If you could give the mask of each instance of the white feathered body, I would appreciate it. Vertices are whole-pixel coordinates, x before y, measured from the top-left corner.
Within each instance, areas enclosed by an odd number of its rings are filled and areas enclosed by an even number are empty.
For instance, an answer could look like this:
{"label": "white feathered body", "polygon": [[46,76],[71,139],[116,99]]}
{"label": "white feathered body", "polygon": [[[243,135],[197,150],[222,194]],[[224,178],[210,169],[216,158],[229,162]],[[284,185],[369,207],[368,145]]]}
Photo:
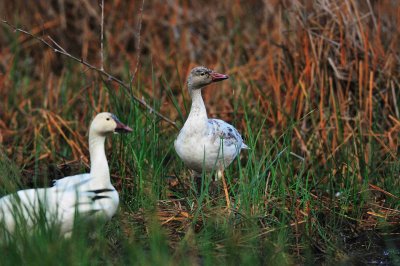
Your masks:
{"label": "white feathered body", "polygon": [[239,153],[241,149],[248,149],[247,145],[243,143],[242,137],[236,129],[231,125],[219,119],[208,119],[205,131],[199,130],[198,126],[193,128],[190,124],[183,127],[175,142],[175,149],[178,155],[183,161],[187,167],[201,173],[203,168],[207,172],[222,169],[230,165]]}
{"label": "white feathered body", "polygon": [[118,193],[112,186],[106,187],[100,186],[96,184],[96,179],[92,178],[89,174],[83,174],[64,178],[56,181],[53,187],[47,188],[21,190],[13,194],[8,195],[0,199],[0,221],[3,220],[9,233],[13,233],[16,229],[16,225],[20,224],[32,229],[44,217],[49,226],[54,223],[60,225],[61,234],[67,235],[72,231],[75,218],[78,217],[85,219],[101,218],[107,220],[111,219],[117,210],[119,201]]}

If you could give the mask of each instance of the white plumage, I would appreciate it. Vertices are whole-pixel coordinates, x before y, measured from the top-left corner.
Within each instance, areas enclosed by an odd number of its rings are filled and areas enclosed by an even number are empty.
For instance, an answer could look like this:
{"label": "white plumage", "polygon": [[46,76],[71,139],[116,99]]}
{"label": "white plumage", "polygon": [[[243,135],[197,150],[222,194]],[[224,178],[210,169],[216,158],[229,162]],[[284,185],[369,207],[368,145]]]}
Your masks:
{"label": "white plumage", "polygon": [[110,220],[117,210],[119,202],[118,193],[112,185],[110,179],[109,169],[105,153],[104,146],[106,136],[111,133],[122,132],[129,132],[133,130],[121,123],[113,114],[107,113],[100,113],[94,119],[91,124],[89,134],[89,147],[91,163],[91,169],[90,173],[66,177],[55,181],[53,187],[47,188],[21,190],[13,194],[5,196],[0,199],[0,222],[3,222],[8,232],[12,234],[17,230],[16,226],[23,225],[29,228],[33,228],[40,219],[43,219],[43,213],[47,224],[58,224],[62,235],[69,236],[73,228],[74,221],[77,216],[90,219],[95,217]]}
{"label": "white plumage", "polygon": [[175,149],[178,155],[183,161],[187,167],[195,171],[196,176],[201,174],[203,169],[207,172],[214,170],[220,175],[225,167],[229,166],[242,149],[248,149],[248,147],[244,142],[239,132],[231,125],[219,119],[208,119],[206,109],[201,94],[201,89],[206,86],[214,82],[220,81],[228,78],[227,75],[217,73],[204,67],[195,67],[191,72],[188,78],[188,87],[192,100],[191,109],[189,115],[174,144]]}

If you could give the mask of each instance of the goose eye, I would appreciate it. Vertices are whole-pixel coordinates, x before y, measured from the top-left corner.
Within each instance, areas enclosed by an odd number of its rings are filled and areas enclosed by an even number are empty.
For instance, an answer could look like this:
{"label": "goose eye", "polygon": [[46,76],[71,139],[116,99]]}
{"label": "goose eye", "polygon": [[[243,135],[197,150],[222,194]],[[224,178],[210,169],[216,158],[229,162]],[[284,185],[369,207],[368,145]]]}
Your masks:
{"label": "goose eye", "polygon": [[111,119],[109,118],[105,119],[108,121]]}

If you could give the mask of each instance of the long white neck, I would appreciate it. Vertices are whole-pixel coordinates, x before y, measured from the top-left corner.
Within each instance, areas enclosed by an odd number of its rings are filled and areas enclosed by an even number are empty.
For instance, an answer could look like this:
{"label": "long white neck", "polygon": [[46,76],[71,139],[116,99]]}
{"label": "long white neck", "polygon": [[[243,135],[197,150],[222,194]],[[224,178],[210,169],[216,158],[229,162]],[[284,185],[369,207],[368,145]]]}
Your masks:
{"label": "long white neck", "polygon": [[107,187],[111,185],[109,168],[105,152],[105,136],[103,136],[93,132],[89,132],[89,148],[91,165],[91,169],[90,171],[91,177],[96,179],[96,184],[103,187]]}
{"label": "long white neck", "polygon": [[202,133],[207,130],[208,120],[207,113],[201,93],[201,89],[190,89],[189,87],[189,92],[192,99],[192,102],[190,112],[187,121],[185,122],[185,126],[187,125],[191,127],[192,128],[196,129],[197,132]]}

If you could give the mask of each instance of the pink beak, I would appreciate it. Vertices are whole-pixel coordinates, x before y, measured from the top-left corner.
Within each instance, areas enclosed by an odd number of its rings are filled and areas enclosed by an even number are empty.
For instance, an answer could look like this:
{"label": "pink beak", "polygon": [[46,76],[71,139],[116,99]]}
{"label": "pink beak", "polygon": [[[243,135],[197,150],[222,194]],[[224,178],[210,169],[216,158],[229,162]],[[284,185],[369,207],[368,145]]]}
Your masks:
{"label": "pink beak", "polygon": [[124,124],[119,121],[116,121],[117,125],[116,130],[115,128],[115,132],[122,133],[128,133],[133,131],[130,127]]}
{"label": "pink beak", "polygon": [[115,129],[115,132],[120,133],[128,133],[133,131],[130,127],[124,124],[120,121],[119,120],[115,115],[112,115],[113,120],[116,122],[117,126]]}
{"label": "pink beak", "polygon": [[211,74],[212,80],[212,82],[216,82],[224,80],[229,78],[229,76],[224,74],[221,74],[216,72],[212,72]]}

